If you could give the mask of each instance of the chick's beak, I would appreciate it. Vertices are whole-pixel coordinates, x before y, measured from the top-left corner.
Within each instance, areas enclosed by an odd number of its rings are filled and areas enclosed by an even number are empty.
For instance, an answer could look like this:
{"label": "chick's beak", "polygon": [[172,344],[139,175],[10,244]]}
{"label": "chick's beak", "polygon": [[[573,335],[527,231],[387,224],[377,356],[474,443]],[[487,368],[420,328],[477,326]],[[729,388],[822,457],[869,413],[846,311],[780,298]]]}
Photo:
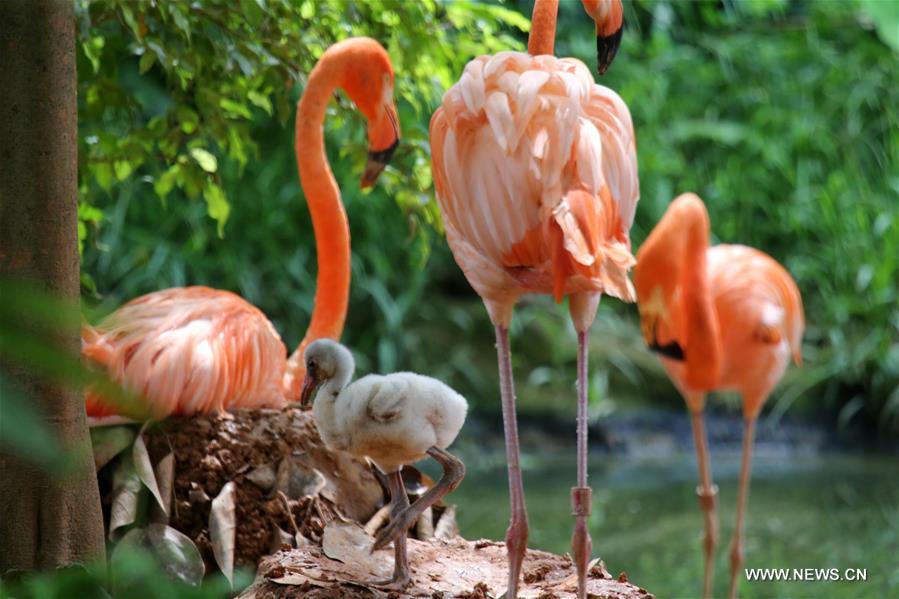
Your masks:
{"label": "chick's beak", "polygon": [[382,114],[378,120],[369,126],[369,134],[370,142],[366,166],[360,184],[363,189],[372,186],[389,163],[399,143],[399,128],[396,110],[392,102],[384,106]]}
{"label": "chick's beak", "polygon": [[314,372],[307,372],[303,384],[300,397],[300,405],[304,408],[308,406],[312,398],[319,383],[319,382]]}

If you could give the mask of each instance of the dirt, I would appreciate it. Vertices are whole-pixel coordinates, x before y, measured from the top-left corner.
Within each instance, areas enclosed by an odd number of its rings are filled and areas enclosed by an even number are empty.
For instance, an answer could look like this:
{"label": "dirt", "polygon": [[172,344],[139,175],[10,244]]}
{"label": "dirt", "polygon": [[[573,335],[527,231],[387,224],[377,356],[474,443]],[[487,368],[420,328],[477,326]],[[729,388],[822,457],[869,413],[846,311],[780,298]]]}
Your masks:
{"label": "dirt", "polygon": [[[506,591],[507,562],[504,544],[488,541],[470,541],[457,537],[449,540],[432,539],[426,542],[409,539],[408,546],[412,582],[402,591],[389,591],[370,584],[371,580],[383,578],[393,570],[393,553],[390,547],[370,553],[356,543],[342,555],[340,549],[331,548],[327,553],[319,546],[312,546],[280,552],[261,561],[255,583],[240,595],[238,599],[278,599],[295,597],[401,599],[413,597],[473,599],[486,599],[499,596]],[[576,575],[570,558],[530,549],[523,564],[523,582],[519,589],[519,597],[534,599],[567,599],[576,596]],[[608,573],[601,561],[597,560],[591,566],[588,584],[588,596],[597,599],[651,599],[652,595],[631,583],[618,581]],[[329,527],[341,527],[347,525],[335,523]]]}
{"label": "dirt", "polygon": [[351,507],[337,501],[337,487],[316,472],[316,468],[330,476],[346,474],[333,459],[321,458],[329,452],[322,445],[310,413],[292,408],[284,410],[244,410],[227,417],[170,418],[143,433],[153,464],[170,452],[175,455],[174,496],[170,525],[194,539],[206,562],[208,572],[216,569],[209,538],[208,525],[211,502],[229,480],[236,484],[236,566],[255,567],[260,558],[277,550],[284,544],[295,545],[297,532],[310,542],[319,543],[324,526],[336,517],[339,511],[371,515],[383,501],[381,486],[364,462],[350,460],[352,478],[358,478],[360,490]]}

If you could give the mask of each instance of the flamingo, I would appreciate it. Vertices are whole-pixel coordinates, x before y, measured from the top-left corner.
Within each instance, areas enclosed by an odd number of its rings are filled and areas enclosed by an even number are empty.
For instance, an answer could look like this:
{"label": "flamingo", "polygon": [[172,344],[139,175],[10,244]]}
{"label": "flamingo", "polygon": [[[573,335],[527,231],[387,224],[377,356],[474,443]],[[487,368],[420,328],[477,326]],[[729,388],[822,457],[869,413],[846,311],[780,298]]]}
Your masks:
{"label": "flamingo", "polygon": [[743,524],[749,485],[754,428],[761,407],[786,370],[791,355],[797,365],[801,362],[800,346],[804,325],[802,301],[797,286],[786,270],[772,258],[758,250],[740,245],[709,246],[709,218],[703,201],[694,194],[684,194],[674,200],[638,252],[634,278],[643,335],[650,348],[659,353],[666,371],[683,396],[690,412],[696,447],[700,481],[697,491],[705,518],[704,554],[705,560],[704,597],[711,597],[713,566],[712,554],[716,540],[715,504],[717,489],[712,483],[702,413],[707,392],[719,389],[736,389],[742,396],[744,423],[743,449],[735,531],[730,554],[730,598],[736,597],[738,572],[743,562]]}
{"label": "flamingo", "polygon": [[[84,326],[82,332],[82,353],[87,359],[105,369],[109,376],[140,396],[148,412],[158,418],[173,414],[209,413],[244,407],[277,407],[298,398],[304,374],[302,351],[314,338],[339,338],[344,327],[350,284],[350,242],[348,224],[338,187],[326,159],[322,127],[329,99],[337,88],[343,89],[368,121],[369,155],[360,186],[372,186],[389,161],[399,141],[399,128],[393,97],[394,73],[388,54],[375,40],[359,37],[338,42],[326,50],[313,69],[298,106],[295,133],[295,145],[300,181],[311,212],[317,249],[318,270],[312,318],[304,338],[290,359],[276,330],[260,310],[231,292],[202,287],[171,288],[138,297],[107,317],[96,327]],[[115,409],[90,389],[87,393],[87,414],[98,417],[115,413]]]}
{"label": "flamingo", "polygon": [[[629,110],[616,92],[595,83],[589,69],[579,60],[551,56],[557,0],[539,0],[534,6],[534,21],[529,46],[538,56],[513,51],[478,57],[468,63],[459,82],[447,91],[429,126],[433,177],[449,246],[471,286],[481,296],[495,329],[510,492],[511,519],[506,538],[509,561],[508,596],[515,597],[529,533],[522,481],[508,330],[515,302],[524,293],[551,294],[558,303],[567,295],[578,342],[577,409],[578,484],[570,491],[576,523],[571,544],[578,574],[578,597],[586,596],[586,572],[592,546],[586,523],[591,507],[591,490],[587,483],[587,336],[603,292],[628,302],[636,298],[626,274],[635,261],[630,251],[629,232],[639,195],[634,134]],[[600,30],[618,10],[593,11],[598,6],[614,6],[617,0],[583,2]]]}
{"label": "flamingo", "polygon": [[[373,551],[394,540],[395,558],[394,576],[389,580],[375,582],[379,586],[403,588],[410,582],[406,545],[406,533],[424,511],[458,486],[464,476],[465,464],[445,450],[456,438],[465,420],[467,402],[461,395],[437,379],[407,372],[365,376],[350,384],[355,367],[352,355],[346,347],[329,339],[318,339],[305,348],[306,374],[300,401],[305,406],[319,388],[313,407],[313,414],[323,441],[332,449],[371,459],[388,478],[391,495],[391,522],[376,538]],[[444,476],[410,507],[401,474],[401,467],[428,457],[434,458],[444,469]]]}

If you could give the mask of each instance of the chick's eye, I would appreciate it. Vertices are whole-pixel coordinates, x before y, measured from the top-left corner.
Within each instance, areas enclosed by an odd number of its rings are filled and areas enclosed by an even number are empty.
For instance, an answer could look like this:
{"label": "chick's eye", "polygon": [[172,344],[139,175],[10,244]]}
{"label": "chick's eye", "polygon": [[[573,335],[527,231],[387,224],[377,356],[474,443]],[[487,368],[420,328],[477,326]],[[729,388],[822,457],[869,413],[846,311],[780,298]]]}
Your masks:
{"label": "chick's eye", "polygon": [[315,360],[309,360],[307,364],[307,369],[310,370],[314,370],[317,366],[317,364]]}

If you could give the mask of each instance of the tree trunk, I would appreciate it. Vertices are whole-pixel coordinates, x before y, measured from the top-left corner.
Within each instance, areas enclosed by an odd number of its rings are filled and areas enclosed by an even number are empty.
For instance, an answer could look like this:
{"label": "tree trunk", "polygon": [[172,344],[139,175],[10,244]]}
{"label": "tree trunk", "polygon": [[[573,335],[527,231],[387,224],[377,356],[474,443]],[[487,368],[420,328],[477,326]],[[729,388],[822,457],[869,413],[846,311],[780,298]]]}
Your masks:
{"label": "tree trunk", "polygon": [[[0,278],[26,282],[77,308],[79,296],[79,258],[77,242],[77,120],[74,13],[72,0],[0,0]],[[20,459],[0,454],[0,575],[11,570],[44,569],[104,559],[104,541],[99,496],[92,460],[82,394],[47,380],[20,366],[4,364],[4,376],[25,392],[77,463],[67,477],[53,476]],[[80,344],[77,317],[69,328],[52,340],[28,323],[18,323],[34,332],[35,339],[55,344],[77,354]]]}

